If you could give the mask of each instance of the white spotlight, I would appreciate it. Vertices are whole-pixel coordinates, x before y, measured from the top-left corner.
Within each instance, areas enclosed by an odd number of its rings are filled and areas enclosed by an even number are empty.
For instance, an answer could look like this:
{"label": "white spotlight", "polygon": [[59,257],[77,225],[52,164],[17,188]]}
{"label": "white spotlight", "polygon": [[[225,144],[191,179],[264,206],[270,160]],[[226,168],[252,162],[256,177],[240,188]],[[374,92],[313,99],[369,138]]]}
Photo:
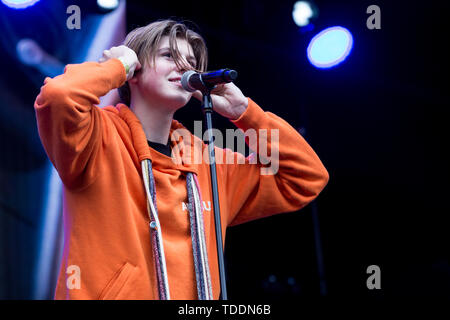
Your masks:
{"label": "white spotlight", "polygon": [[314,11],[310,2],[306,1],[297,1],[294,5],[293,11],[292,14],[294,21],[299,27],[303,27],[309,24],[309,19],[313,17],[314,15]]}
{"label": "white spotlight", "polygon": [[1,0],[4,4],[11,8],[18,9],[24,9],[33,5],[40,0]]}
{"label": "white spotlight", "polygon": [[119,3],[119,0],[97,0],[97,3],[100,8],[107,10],[112,10],[118,7]]}

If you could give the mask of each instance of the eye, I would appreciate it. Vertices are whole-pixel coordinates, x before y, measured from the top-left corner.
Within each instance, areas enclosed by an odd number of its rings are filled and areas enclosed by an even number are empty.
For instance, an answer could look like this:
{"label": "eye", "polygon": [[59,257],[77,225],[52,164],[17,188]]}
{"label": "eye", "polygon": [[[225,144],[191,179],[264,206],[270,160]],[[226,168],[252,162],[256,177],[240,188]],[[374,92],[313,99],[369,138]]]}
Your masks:
{"label": "eye", "polygon": [[165,57],[172,58],[172,54],[169,52],[165,52],[167,53],[163,53],[162,56]]}

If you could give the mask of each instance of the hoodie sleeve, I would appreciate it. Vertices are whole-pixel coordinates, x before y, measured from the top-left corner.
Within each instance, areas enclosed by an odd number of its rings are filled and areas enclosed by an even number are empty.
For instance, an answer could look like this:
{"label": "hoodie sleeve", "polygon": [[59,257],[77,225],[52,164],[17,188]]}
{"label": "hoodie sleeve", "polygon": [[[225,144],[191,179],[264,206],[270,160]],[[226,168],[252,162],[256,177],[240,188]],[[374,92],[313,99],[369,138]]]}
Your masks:
{"label": "hoodie sleeve", "polygon": [[80,188],[89,184],[96,178],[95,164],[100,156],[99,150],[102,144],[102,127],[105,121],[100,108],[95,105],[100,103],[99,97],[103,96],[111,90],[120,86],[125,82],[126,77],[124,65],[117,59],[111,59],[103,63],[89,62],[78,64],[70,64],[66,66],[63,74],[53,78],[46,78],[34,105],[36,114],[39,135],[47,155],[57,170],[64,184],[70,188]]}
{"label": "hoodie sleeve", "polygon": [[[232,121],[238,128],[248,134],[246,141],[250,148],[258,151],[246,158],[244,164],[235,163],[226,167],[226,194],[230,196],[229,202],[230,206],[228,221],[228,225],[235,225],[278,213],[296,211],[303,207],[316,198],[328,182],[329,175],[318,156],[299,133],[283,119],[270,112],[264,112],[256,103],[249,99],[249,106],[239,119]],[[230,151],[225,151],[230,156],[234,155]]]}

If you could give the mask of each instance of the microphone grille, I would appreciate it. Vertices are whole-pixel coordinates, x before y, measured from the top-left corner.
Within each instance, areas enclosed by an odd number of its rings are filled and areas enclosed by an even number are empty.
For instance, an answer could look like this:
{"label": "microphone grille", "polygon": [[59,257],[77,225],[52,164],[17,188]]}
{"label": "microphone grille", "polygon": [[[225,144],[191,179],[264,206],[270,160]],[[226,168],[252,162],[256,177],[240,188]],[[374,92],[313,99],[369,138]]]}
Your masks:
{"label": "microphone grille", "polygon": [[189,85],[189,80],[192,75],[196,73],[195,71],[191,70],[186,72],[182,75],[181,82],[181,84],[184,89],[189,92],[193,92],[197,90],[193,88]]}

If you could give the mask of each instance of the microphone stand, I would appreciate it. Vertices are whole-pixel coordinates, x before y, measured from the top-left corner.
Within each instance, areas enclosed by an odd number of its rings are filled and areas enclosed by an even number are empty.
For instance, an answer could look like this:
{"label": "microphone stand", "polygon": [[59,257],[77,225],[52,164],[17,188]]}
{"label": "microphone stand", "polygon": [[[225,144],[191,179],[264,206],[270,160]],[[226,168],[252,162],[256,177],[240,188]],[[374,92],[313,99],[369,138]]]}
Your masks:
{"label": "microphone stand", "polygon": [[227,294],[225,274],[224,259],[223,248],[222,233],[219,201],[217,177],[216,169],[214,143],[212,132],[212,120],[213,106],[210,94],[212,89],[216,86],[207,86],[203,91],[202,89],[203,97],[203,102],[202,109],[205,117],[208,135],[208,148],[210,168],[212,192],[213,197],[214,219],[215,223],[216,243],[220,278],[221,296],[220,300],[227,300]]}

